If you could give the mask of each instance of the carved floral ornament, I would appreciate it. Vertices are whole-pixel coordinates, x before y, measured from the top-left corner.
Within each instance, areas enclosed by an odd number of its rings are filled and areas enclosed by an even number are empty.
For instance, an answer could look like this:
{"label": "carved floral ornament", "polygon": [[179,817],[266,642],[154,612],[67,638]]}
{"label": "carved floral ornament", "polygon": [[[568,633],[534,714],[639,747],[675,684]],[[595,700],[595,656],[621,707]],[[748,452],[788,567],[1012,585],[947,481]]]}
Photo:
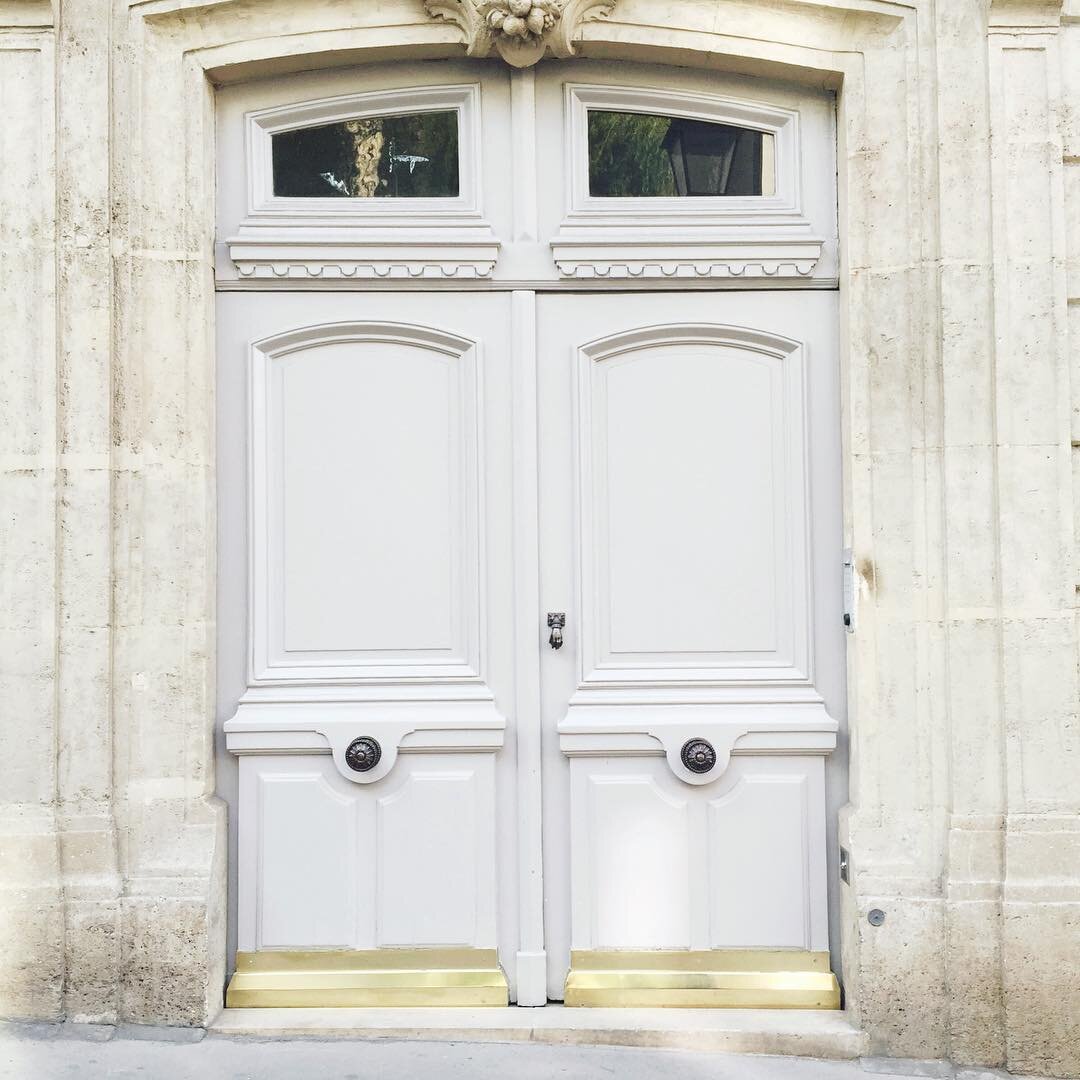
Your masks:
{"label": "carved floral ornament", "polygon": [[450,21],[461,27],[469,56],[489,56],[494,48],[513,67],[527,67],[533,65],[547,52],[556,57],[564,58],[574,55],[573,39],[583,23],[611,15],[617,0],[425,0],[425,7],[429,15]]}

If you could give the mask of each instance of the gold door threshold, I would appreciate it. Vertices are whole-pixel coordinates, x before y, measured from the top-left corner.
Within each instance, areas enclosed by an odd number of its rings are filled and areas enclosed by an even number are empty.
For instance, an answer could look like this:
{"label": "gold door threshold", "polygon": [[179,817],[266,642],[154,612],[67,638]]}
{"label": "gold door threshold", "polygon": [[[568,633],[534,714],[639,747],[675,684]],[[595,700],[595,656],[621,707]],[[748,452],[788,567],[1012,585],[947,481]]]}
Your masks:
{"label": "gold door threshold", "polygon": [[829,953],[762,949],[758,950],[658,951],[573,951],[565,989],[566,1006],[779,1009],[840,1009],[840,987],[829,967]]}
{"label": "gold door threshold", "polygon": [[269,951],[238,953],[236,969],[225,996],[227,1008],[294,1007],[321,1007],[508,1006],[508,987],[494,949],[416,949]]}

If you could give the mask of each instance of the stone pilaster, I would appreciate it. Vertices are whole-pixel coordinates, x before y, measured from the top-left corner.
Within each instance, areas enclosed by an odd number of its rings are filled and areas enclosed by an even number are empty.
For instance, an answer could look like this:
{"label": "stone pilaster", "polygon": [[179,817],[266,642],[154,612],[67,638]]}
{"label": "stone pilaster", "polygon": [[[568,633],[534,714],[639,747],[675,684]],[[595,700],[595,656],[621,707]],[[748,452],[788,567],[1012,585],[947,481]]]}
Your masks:
{"label": "stone pilaster", "polygon": [[977,0],[936,5],[938,196],[940,206],[941,390],[943,406],[942,454],[945,531],[943,556],[946,605],[943,622],[947,646],[946,741],[941,750],[947,774],[942,794],[947,810],[942,867],[949,1056],[961,1064],[1002,1065],[1005,1060],[1000,944],[1000,929],[1005,746],[1000,673],[999,552],[991,514],[995,503],[996,454],[992,231],[989,210],[991,193],[985,4]]}
{"label": "stone pilaster", "polygon": [[1014,1071],[1064,1076],[1080,1074],[1080,981],[1074,959],[1080,952],[1080,718],[1078,714],[1075,535],[1072,490],[1072,384],[1068,348],[1062,120],[1061,3],[1054,0],[995,0],[990,9],[989,41],[995,288],[995,402],[1002,625],[1001,692],[1006,748],[1002,958],[1007,1066]]}
{"label": "stone pilaster", "polygon": [[116,749],[114,773],[124,886],[120,1015],[139,1022],[198,1025],[210,1020],[221,1006],[225,978],[226,874],[225,807],[214,795],[215,567],[213,253],[213,93],[202,71],[193,68],[172,28],[149,32],[139,13],[125,14],[116,27],[112,145],[114,328],[112,395],[113,718]]}
{"label": "stone pilaster", "polygon": [[110,114],[110,5],[107,0],[66,0],[59,8],[57,102],[58,345],[56,361],[58,375],[57,630],[57,791],[65,907],[64,1015],[74,1021],[115,1022],[118,1018],[118,986],[121,958],[119,924],[120,882],[113,802],[112,671],[112,592],[110,428],[113,360],[109,143]]}
{"label": "stone pilaster", "polygon": [[0,744],[5,752],[0,806],[0,1015],[54,1020],[61,1015],[64,971],[64,916],[56,808],[57,676],[57,438],[55,146],[55,56],[52,12],[49,3],[24,3],[0,7],[0,100],[3,104],[0,146],[0,318],[4,339],[0,352],[0,548]]}

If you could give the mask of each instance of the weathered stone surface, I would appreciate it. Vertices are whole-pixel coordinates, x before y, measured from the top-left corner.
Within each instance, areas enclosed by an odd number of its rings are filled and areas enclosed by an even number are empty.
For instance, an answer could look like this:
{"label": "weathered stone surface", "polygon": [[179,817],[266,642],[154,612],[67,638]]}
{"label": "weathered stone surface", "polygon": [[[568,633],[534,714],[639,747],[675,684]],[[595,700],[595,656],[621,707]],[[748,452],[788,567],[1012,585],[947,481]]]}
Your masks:
{"label": "weathered stone surface", "polygon": [[[840,826],[852,860],[852,884],[841,889],[845,1001],[878,1053],[1067,1076],[1080,1074],[1080,827],[1077,594],[1080,473],[1080,0],[918,0],[905,6],[862,0],[620,0],[612,16],[582,28],[580,50],[607,57],[722,66],[839,86],[846,535],[859,566],[859,621],[849,643],[851,795]],[[411,0],[344,5],[332,0],[223,0],[207,5],[66,0],[0,0],[0,325],[0,734],[7,757],[0,795],[0,1015],[202,1026],[219,1010],[225,963],[225,808],[214,799],[213,83],[364,57],[367,47],[433,57],[462,54],[461,31]],[[873,906],[888,914],[880,928],[865,921]]]}

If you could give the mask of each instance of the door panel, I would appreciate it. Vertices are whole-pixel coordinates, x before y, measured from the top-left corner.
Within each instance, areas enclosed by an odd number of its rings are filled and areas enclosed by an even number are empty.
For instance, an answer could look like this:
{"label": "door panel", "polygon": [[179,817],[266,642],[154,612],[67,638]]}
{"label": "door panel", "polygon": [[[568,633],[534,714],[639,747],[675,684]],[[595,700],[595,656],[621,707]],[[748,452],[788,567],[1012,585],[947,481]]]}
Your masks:
{"label": "door panel", "polygon": [[[757,293],[541,295],[538,306],[540,447],[541,593],[544,610],[567,611],[564,648],[543,651],[545,870],[550,996],[561,998],[572,949],[593,961],[606,950],[667,951],[782,948],[820,953],[828,948],[825,876],[825,762],[843,712],[842,631],[839,607],[839,430],[832,295]],[[682,756],[688,743],[707,743],[706,766]]]}
{"label": "door panel", "polygon": [[657,326],[607,338],[577,348],[579,418],[578,423],[582,670],[586,683],[741,677],[746,669],[761,677],[796,677],[806,672],[808,600],[806,591],[805,452],[803,432],[803,357],[798,343],[740,329],[703,324]]}
{"label": "door panel", "polygon": [[493,815],[494,783],[492,754],[423,755],[403,758],[389,778],[367,788],[343,779],[329,755],[293,753],[243,755],[241,820],[246,832],[242,848],[241,935],[250,950],[372,949],[435,946],[491,947],[495,942],[496,859]]}
{"label": "door panel", "polygon": [[[514,715],[510,298],[475,294],[465,305],[453,294],[234,294],[222,298],[219,330],[221,437],[221,535],[223,643],[248,643],[222,650],[222,679],[237,690],[225,729],[228,748],[239,755],[238,980],[231,1001],[299,1005],[322,993],[327,1003],[495,1003],[508,992],[494,952],[512,983],[517,940],[514,894],[515,837],[497,823],[514,820]],[[358,983],[339,990],[352,975],[317,967],[322,963],[361,965]],[[405,949],[417,977],[400,975]],[[311,959],[310,950],[331,950],[338,959]]]}
{"label": "door panel", "polygon": [[[561,999],[574,955],[705,955],[729,949],[784,949],[819,954],[828,947],[825,889],[825,760],[843,712],[837,407],[833,295],[670,293],[539,295],[534,333],[528,294],[424,294],[234,294],[224,299],[221,326],[223,443],[248,449],[222,457],[224,619],[245,611],[251,629],[224,627],[223,640],[250,643],[222,654],[223,678],[242,689],[226,738],[240,758],[239,952],[451,950],[456,964],[496,949],[515,993],[517,867],[528,861],[517,849],[515,775],[542,767],[548,995]],[[522,521],[530,521],[527,493],[514,494],[515,414],[531,403],[513,366],[526,338],[536,341],[540,610],[522,613]],[[542,761],[517,761],[515,649],[522,625],[543,627],[545,611],[567,613],[563,648],[541,650]],[[353,772],[347,752],[359,736],[375,738],[383,753],[369,772]],[[709,747],[703,772],[684,752],[688,743]]]}
{"label": "door panel", "polygon": [[328,677],[345,673],[407,675],[412,672],[476,675],[480,601],[477,574],[481,548],[477,464],[478,427],[477,342],[409,325],[380,322],[339,323],[295,331],[259,342],[252,348],[253,514],[266,525],[253,537],[255,678]]}

